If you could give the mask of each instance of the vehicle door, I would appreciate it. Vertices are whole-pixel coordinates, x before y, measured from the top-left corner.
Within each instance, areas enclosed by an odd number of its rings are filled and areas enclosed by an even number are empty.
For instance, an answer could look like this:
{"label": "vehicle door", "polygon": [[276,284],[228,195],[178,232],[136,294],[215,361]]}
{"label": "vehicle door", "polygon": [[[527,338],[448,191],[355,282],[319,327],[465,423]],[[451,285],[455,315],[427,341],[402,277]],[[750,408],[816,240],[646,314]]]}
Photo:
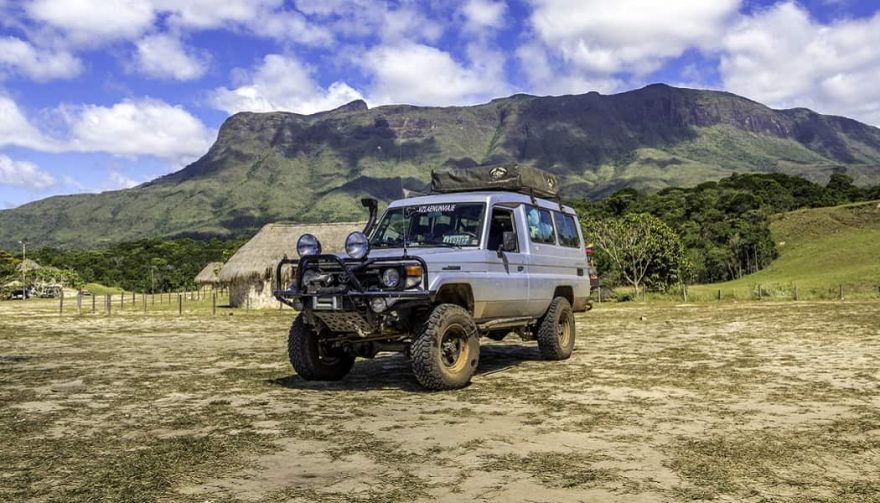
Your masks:
{"label": "vehicle door", "polygon": [[[514,208],[499,206],[493,206],[490,211],[486,252],[488,271],[487,291],[483,293],[485,301],[482,318],[514,317],[527,316],[524,311],[528,309],[529,289],[525,236],[521,219],[518,219]],[[499,252],[503,241],[503,232],[514,232],[516,236],[516,250]]]}

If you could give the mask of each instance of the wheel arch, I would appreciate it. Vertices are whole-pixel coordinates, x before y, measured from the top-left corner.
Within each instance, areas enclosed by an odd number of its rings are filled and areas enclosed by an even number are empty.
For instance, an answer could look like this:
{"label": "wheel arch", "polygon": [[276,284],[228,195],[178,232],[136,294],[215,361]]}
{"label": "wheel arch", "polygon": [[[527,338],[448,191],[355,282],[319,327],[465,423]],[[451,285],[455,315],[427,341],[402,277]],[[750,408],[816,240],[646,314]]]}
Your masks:
{"label": "wheel arch", "polygon": [[466,309],[472,316],[474,313],[474,298],[473,291],[470,284],[465,283],[452,283],[442,285],[433,298],[434,305],[443,304],[454,304]]}
{"label": "wheel arch", "polygon": [[553,298],[562,297],[568,300],[569,304],[573,306],[574,304],[574,287],[567,285],[560,285],[555,288],[553,295]]}

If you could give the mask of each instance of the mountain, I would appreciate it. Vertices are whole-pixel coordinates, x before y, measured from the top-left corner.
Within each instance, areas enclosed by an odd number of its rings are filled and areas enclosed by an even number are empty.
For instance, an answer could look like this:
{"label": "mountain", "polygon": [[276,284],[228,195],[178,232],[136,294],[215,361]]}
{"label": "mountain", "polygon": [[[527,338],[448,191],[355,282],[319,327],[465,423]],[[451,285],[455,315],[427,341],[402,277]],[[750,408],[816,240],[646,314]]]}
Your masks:
{"label": "mountain", "polygon": [[200,237],[251,234],[265,222],[280,220],[319,222],[364,218],[358,199],[367,195],[386,201],[400,196],[402,188],[424,188],[432,168],[514,160],[543,168],[560,176],[565,197],[600,197],[625,186],[655,190],[670,186],[690,186],[737,172],[784,172],[823,182],[833,172],[846,172],[862,185],[880,183],[880,129],[841,117],[821,115],[806,109],[775,110],[730,93],[677,88],[658,84],[615,95],[588,94],[553,97],[517,95],[474,106],[441,108],[392,105],[370,109],[360,100],[334,110],[308,115],[289,113],[239,113],[228,118],[220,129],[217,140],[203,157],[177,172],[130,189],[103,193],[52,197],[0,212],[0,246],[10,246],[25,236],[37,246],[93,247],[104,243],[150,237]]}

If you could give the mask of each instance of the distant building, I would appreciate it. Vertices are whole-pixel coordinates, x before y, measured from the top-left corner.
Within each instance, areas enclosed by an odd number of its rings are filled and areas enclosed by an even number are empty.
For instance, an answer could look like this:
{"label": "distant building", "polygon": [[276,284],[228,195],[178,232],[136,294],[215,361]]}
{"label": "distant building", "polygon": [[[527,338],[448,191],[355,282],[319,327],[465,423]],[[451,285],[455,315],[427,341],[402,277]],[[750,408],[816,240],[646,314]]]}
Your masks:
{"label": "distant building", "polygon": [[219,275],[220,271],[223,266],[223,262],[211,262],[206,265],[201,272],[200,271],[194,280],[195,284],[200,288],[210,287],[213,288],[220,284]]}
{"label": "distant building", "polygon": [[[234,307],[244,307],[249,304],[251,308],[277,307],[280,303],[273,297],[275,268],[285,254],[290,258],[297,258],[296,243],[299,237],[305,233],[313,234],[320,240],[324,253],[343,251],[345,239],[350,232],[364,229],[365,223],[354,223],[303,224],[285,223],[274,223],[265,225],[254,237],[240,248],[223,266],[219,274],[219,282],[229,289],[230,305]],[[287,285],[292,279],[292,268],[288,267],[283,270],[282,281]]]}

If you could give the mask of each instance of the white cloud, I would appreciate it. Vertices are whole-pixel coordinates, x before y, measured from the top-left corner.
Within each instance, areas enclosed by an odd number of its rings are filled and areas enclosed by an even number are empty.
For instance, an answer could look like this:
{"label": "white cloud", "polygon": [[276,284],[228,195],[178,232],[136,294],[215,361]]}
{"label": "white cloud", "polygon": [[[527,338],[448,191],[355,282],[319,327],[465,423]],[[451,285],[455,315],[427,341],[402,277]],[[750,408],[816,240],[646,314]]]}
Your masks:
{"label": "white cloud", "polygon": [[[324,26],[340,37],[364,38],[377,36],[386,42],[393,42],[402,40],[435,41],[442,36],[445,28],[444,24],[426,15],[426,8],[411,1],[391,2],[378,2],[374,0],[298,0],[296,4],[299,11],[318,20]],[[437,5],[429,5],[428,8],[442,8],[442,2]]]}
{"label": "white cloud", "polygon": [[181,163],[192,160],[206,152],[215,136],[202,122],[180,106],[175,106],[156,99],[125,100],[110,107],[92,105],[65,105],[36,115],[57,117],[60,125],[56,134],[50,136],[28,120],[15,101],[8,97],[0,95],[0,146],[17,146],[45,152],[101,152],[123,156],[151,156],[161,159]]}
{"label": "white cloud", "polygon": [[[390,103],[404,103],[418,105],[437,105],[470,104],[485,101],[508,91],[502,75],[498,75],[498,64],[488,66],[478,65],[465,66],[457,62],[449,53],[433,47],[414,43],[400,43],[402,44],[380,46],[367,53],[363,63],[374,79],[370,94],[370,101],[381,104]],[[494,76],[486,73],[489,68],[493,68]]]}
{"label": "white cloud", "polygon": [[497,29],[502,27],[507,7],[505,1],[485,0],[468,0],[461,8],[461,12],[466,21],[465,28],[468,31],[477,33],[489,29]]}
{"label": "white cloud", "polygon": [[214,134],[198,119],[180,106],[174,106],[159,100],[142,99],[138,100],[126,100],[109,107],[90,105],[64,108],[63,113],[69,126],[69,139],[66,149],[84,152],[104,152],[116,155],[131,156],[149,155],[162,159],[183,163],[204,154],[212,142]]}
{"label": "white cloud", "polygon": [[805,9],[793,2],[785,2],[742,18],[724,38],[720,69],[725,89],[780,108],[802,106],[813,108],[820,112],[850,116],[880,126],[880,67],[880,13],[868,19],[848,19],[825,24],[813,20]]}
{"label": "white cloud", "polygon": [[[522,68],[536,92],[553,92],[561,87],[572,87],[579,81],[585,83],[596,82],[601,86],[614,82],[623,74],[639,78],[659,69],[667,59],[678,57],[690,48],[711,49],[716,47],[721,34],[740,6],[741,0],[692,1],[688,0],[668,0],[661,2],[653,0],[531,0],[533,11],[529,19],[534,38],[525,42],[519,53]],[[548,78],[544,69],[533,65],[538,54],[542,54],[553,78]],[[567,81],[570,85],[560,86],[558,80]],[[591,89],[580,89],[576,92],[584,92]]]}
{"label": "white cloud", "polygon": [[362,97],[360,93],[343,82],[335,82],[325,89],[317,85],[313,79],[309,68],[295,58],[271,53],[265,57],[259,67],[250,75],[245,75],[241,86],[231,89],[225,87],[217,88],[211,93],[209,101],[215,108],[226,111],[231,114],[241,111],[265,112],[270,111],[288,111],[307,114],[334,108]]}
{"label": "white cloud", "polygon": [[157,78],[168,78],[182,81],[196,79],[202,76],[207,68],[207,58],[183,47],[182,43],[178,38],[165,34],[146,36],[136,43],[136,57],[138,70],[145,75]]}
{"label": "white cloud", "polygon": [[68,52],[60,51],[56,52],[43,49],[37,49],[28,42],[14,37],[0,37],[0,78],[5,72],[24,75],[37,81],[45,81],[62,78],[70,78],[79,74],[82,69],[82,63]]}
{"label": "white cloud", "polygon": [[131,188],[140,184],[140,182],[131,178],[120,172],[115,170],[110,172],[109,177],[102,186],[102,190],[117,190]]}
{"label": "white cloud", "polygon": [[57,151],[62,147],[58,142],[46,136],[30,122],[14,100],[7,96],[0,95],[0,147],[7,146],[16,146],[45,151]]}
{"label": "white cloud", "polygon": [[30,188],[31,189],[45,189],[54,185],[56,181],[50,174],[43,171],[34,164],[24,161],[16,161],[0,153],[0,185],[7,185]]}
{"label": "white cloud", "polygon": [[133,40],[152,27],[155,13],[150,2],[142,0],[32,0],[25,8],[31,18],[62,31],[70,42],[79,45],[86,45],[115,40]]}

